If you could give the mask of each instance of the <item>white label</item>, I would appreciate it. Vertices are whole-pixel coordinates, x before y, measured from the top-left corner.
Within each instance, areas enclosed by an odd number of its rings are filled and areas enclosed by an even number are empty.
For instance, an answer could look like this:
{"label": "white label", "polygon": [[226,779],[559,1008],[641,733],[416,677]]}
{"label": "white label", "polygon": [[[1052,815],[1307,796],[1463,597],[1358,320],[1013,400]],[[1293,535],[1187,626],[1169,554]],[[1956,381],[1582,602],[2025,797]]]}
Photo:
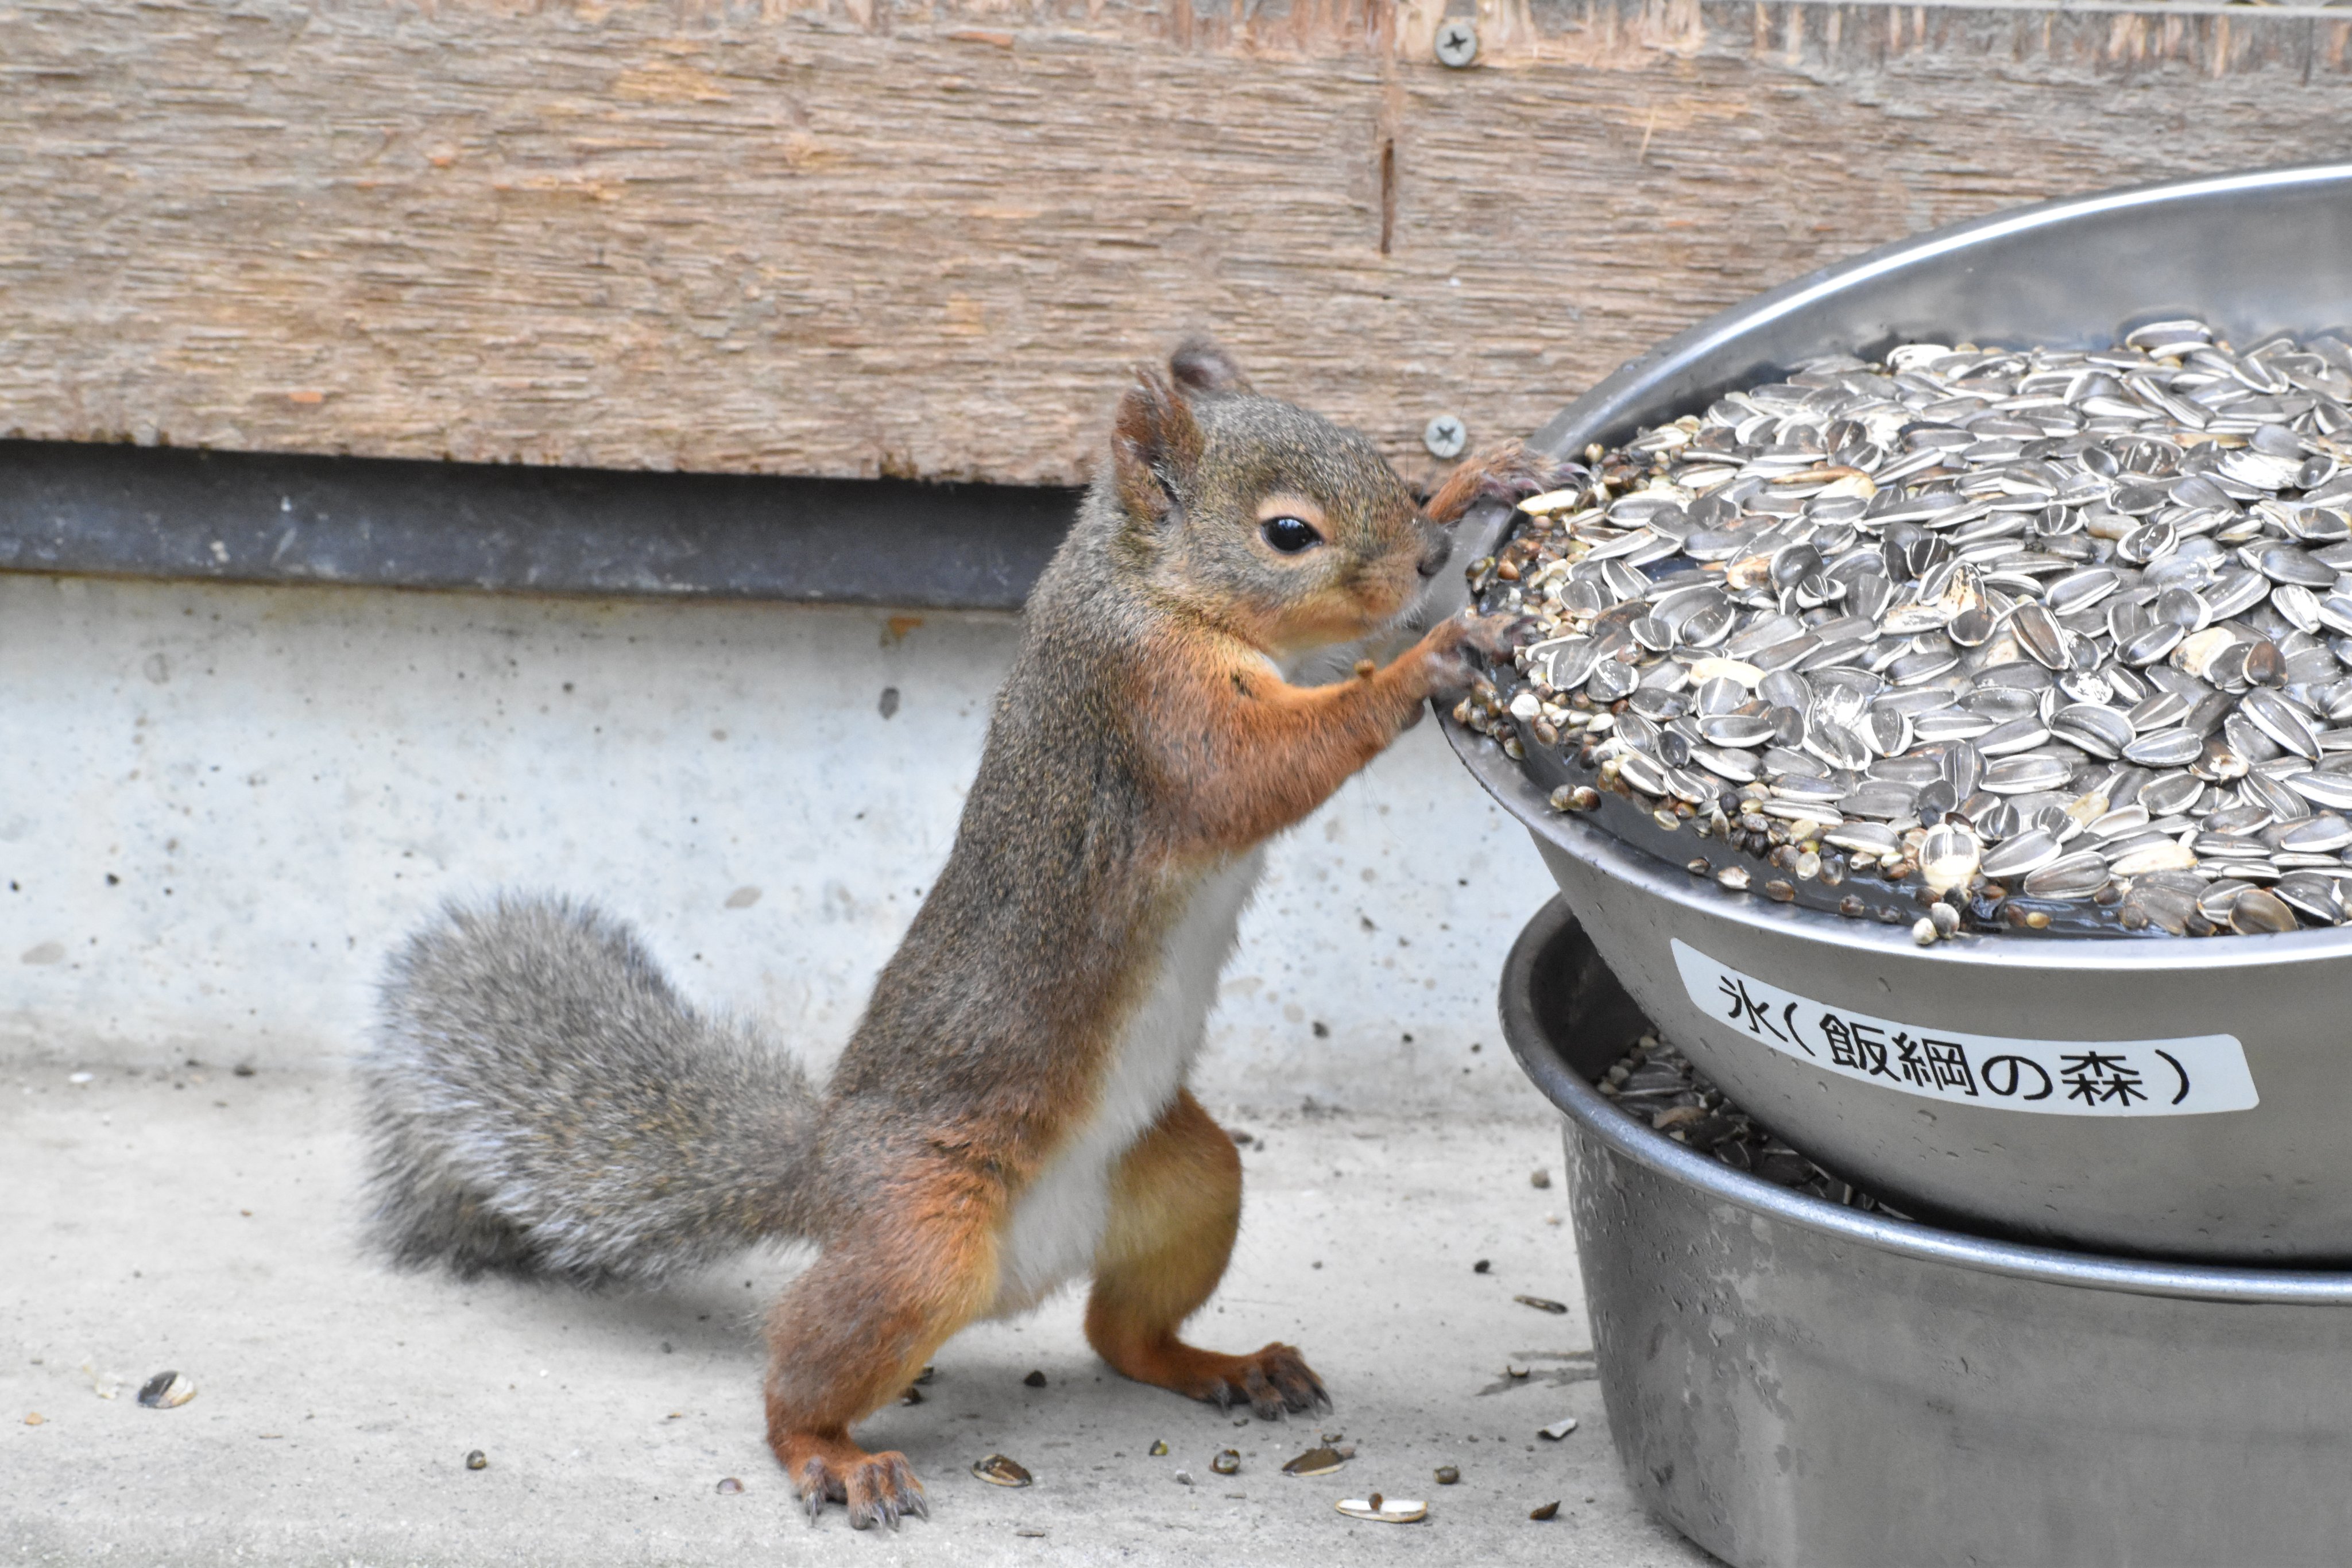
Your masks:
{"label": "white label", "polygon": [[1875,1017],[1822,1004],[1729,967],[1675,939],[1670,943],[1687,993],[1702,1013],[1779,1051],[1826,1071],[1927,1098],[2034,1113],[2106,1117],[2198,1114],[2252,1109],[2259,1101],[2239,1040],[2227,1034],[2138,1040],[2055,1040],[1997,1037]]}

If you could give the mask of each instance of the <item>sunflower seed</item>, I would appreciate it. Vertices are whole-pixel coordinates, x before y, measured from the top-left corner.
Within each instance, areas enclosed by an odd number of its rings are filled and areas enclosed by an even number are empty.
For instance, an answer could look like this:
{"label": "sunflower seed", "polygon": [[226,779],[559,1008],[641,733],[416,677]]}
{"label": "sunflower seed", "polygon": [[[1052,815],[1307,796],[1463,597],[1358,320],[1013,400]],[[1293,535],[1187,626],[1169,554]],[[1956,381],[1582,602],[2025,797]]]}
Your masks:
{"label": "sunflower seed", "polygon": [[2323,771],[2310,771],[2289,775],[2279,781],[2289,790],[2315,805],[2336,810],[2352,810],[2352,775]]}
{"label": "sunflower seed", "polygon": [[2315,761],[2320,755],[2317,741],[2306,719],[2283,697],[2264,687],[2250,690],[2241,701],[2240,711],[2286,750]]}
{"label": "sunflower seed", "polygon": [[2037,718],[2021,717],[1998,726],[1977,737],[1974,743],[1977,750],[1985,757],[2000,757],[2031,750],[2041,746],[2050,738],[2051,733]]}
{"label": "sunflower seed", "polygon": [[2186,634],[2185,629],[2170,622],[2156,622],[2135,632],[2120,643],[2116,654],[2126,665],[2136,668],[2147,666],[2165,657],[2180,643]]}
{"label": "sunflower seed", "polygon": [[2342,918],[2344,907],[2337,878],[2313,872],[2296,872],[2282,876],[2270,891],[2276,898],[2293,911],[2320,924],[2333,925]]}
{"label": "sunflower seed", "polygon": [[2065,931],[2114,923],[2151,933],[2276,927],[2275,908],[2197,910],[2193,895],[2221,878],[2313,921],[2337,919],[2336,856],[2352,847],[2352,479],[2336,452],[2352,434],[2352,375],[2280,335],[2248,354],[2220,347],[2201,324],[2170,320],[2095,353],[1901,346],[1876,366],[1842,356],[1800,363],[1789,382],[1727,393],[1704,413],[1654,429],[1524,508],[1521,536],[1472,570],[1486,613],[1508,613],[1545,634],[1452,711],[1517,755],[1552,747],[1570,771],[1543,782],[1566,810],[1630,793],[1643,829],[1718,840],[1694,866],[1727,887],[1860,914],[1874,906],[1839,884],[1864,873],[1965,894],[1993,875],[2084,907],[2035,912]]}
{"label": "sunflower seed", "polygon": [[1639,676],[1633,667],[1612,657],[1595,664],[1586,682],[1590,694],[1596,701],[1613,702],[1629,695],[1638,682]]}
{"label": "sunflower seed", "polygon": [[2054,789],[2065,782],[2070,771],[2063,760],[2045,755],[2031,754],[2024,756],[2005,758],[1987,765],[1979,782],[1982,789],[1997,795],[2014,795]]}
{"label": "sunflower seed", "polygon": [[1917,859],[1920,873],[1927,885],[1939,893],[1968,885],[1981,862],[1981,847],[1975,834],[1964,826],[1948,823],[1929,828],[1921,843]]}
{"label": "sunflower seed", "polygon": [[2332,588],[2337,576],[2335,570],[2315,559],[2309,553],[2292,545],[2281,543],[2264,547],[2254,552],[2252,564],[2273,582],[2324,589]]}
{"label": "sunflower seed", "polygon": [[1864,852],[1876,855],[1893,854],[1901,849],[1901,836],[1888,827],[1877,822],[1849,820],[1822,834],[1822,841],[1833,847],[1850,852]]}
{"label": "sunflower seed", "polygon": [[1774,727],[1769,719],[1760,715],[1728,714],[1700,721],[1700,731],[1709,742],[1718,746],[1752,747],[1760,745],[1772,736]]}
{"label": "sunflower seed", "polygon": [[2054,671],[2066,669],[2071,662],[2072,634],[2066,632],[2048,608],[2037,602],[2021,605],[2011,616],[2009,624],[2020,644],[2031,658]]}
{"label": "sunflower seed", "polygon": [[176,1371],[164,1371],[154,1375],[142,1385],[136,1395],[136,1402],[142,1406],[160,1409],[176,1408],[186,1404],[196,1396],[197,1387],[194,1381]]}
{"label": "sunflower seed", "polygon": [[1027,1487],[1034,1482],[1032,1474],[1024,1467],[1002,1454],[992,1453],[972,1463],[971,1473],[977,1478],[998,1486],[1012,1488]]}
{"label": "sunflower seed", "polygon": [[2273,893],[2259,888],[2251,888],[2237,897],[2231,906],[2229,923],[2232,930],[2244,934],[2281,933],[2298,929],[2299,923],[2293,909]]}
{"label": "sunflower seed", "polygon": [[2135,730],[2127,715],[2097,703],[2077,703],[2060,709],[2050,720],[2049,733],[2097,757],[2111,759],[2118,758],[2134,738]]}
{"label": "sunflower seed", "polygon": [[1982,868],[1987,876],[1998,879],[2013,877],[2028,873],[2057,860],[2063,852],[2054,836],[2039,829],[2033,829],[2008,839],[1984,856]]}
{"label": "sunflower seed", "polygon": [[2121,877],[2137,877],[2152,872],[2194,869],[2199,858],[2191,849],[2158,835],[2150,842],[2121,850],[2109,863],[2113,874]]}
{"label": "sunflower seed", "polygon": [[2185,729],[2159,730],[2136,738],[2123,747],[2121,755],[2126,760],[2149,768],[2169,768],[2185,767],[2198,759],[2204,744],[2200,737]]}
{"label": "sunflower seed", "polygon": [[2352,821],[2331,812],[2315,815],[2287,829],[2278,838],[2277,848],[2296,852],[2323,853],[2341,850],[2352,844]]}
{"label": "sunflower seed", "polygon": [[2095,851],[2084,851],[2064,855],[2026,874],[2021,888],[2030,896],[2061,899],[2085,898],[2099,891],[2110,878],[2107,862]]}

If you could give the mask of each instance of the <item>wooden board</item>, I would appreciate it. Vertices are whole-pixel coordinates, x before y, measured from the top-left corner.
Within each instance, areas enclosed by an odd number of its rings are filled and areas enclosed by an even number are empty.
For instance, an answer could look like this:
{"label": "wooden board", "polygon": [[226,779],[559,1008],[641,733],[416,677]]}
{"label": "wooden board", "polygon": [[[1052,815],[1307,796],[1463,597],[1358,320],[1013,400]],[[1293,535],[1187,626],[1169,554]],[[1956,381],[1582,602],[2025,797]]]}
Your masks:
{"label": "wooden board", "polygon": [[2352,152],[2352,15],[2286,8],[1839,5],[1715,0],[1478,1],[1479,64],[1453,71],[1430,54],[1445,0],[705,0],[562,5],[0,0],[0,430],[34,436],[634,467],[1066,481],[1083,476],[1125,366],[1197,329],[1226,339],[1265,386],[1370,429],[1418,473],[1424,421],[1454,412],[1478,440],[1531,430],[1580,388],[1654,340],[1762,287],[1875,244],[2010,204],[2110,186]]}

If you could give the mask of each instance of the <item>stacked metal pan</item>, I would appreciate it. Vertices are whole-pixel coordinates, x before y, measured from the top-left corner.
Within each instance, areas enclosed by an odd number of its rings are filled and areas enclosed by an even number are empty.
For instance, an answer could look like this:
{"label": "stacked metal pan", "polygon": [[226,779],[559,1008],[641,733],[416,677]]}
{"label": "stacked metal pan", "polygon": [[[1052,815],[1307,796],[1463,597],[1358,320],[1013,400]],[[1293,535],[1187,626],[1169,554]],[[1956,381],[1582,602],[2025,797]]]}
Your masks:
{"label": "stacked metal pan", "polygon": [[[2352,1444],[2352,1398],[2330,1399],[2320,1357],[2351,1338],[2352,1232],[2351,927],[2206,942],[1974,937],[1922,949],[1906,931],[1726,890],[1559,810],[1494,741],[1448,725],[1465,763],[1531,830],[1564,897],[1523,939],[1504,988],[1505,1019],[1528,1070],[1569,1115],[1577,1223],[1612,1423],[1634,1484],[1699,1543],[1735,1563],[2063,1561],[2332,1561],[2341,1553],[2326,1473]],[[2235,335],[2352,323],[2352,166],[2266,172],[2033,207],[1924,237],[1791,285],[1696,328],[1601,384],[1536,438],[1562,455],[1620,442],[1825,351],[1869,356],[1906,340],[2094,346],[2150,319],[2195,316]],[[1647,1019],[1753,1117],[1831,1169],[1929,1223],[1899,1225],[1798,1197],[1703,1159],[1613,1111],[1590,1087]]]}

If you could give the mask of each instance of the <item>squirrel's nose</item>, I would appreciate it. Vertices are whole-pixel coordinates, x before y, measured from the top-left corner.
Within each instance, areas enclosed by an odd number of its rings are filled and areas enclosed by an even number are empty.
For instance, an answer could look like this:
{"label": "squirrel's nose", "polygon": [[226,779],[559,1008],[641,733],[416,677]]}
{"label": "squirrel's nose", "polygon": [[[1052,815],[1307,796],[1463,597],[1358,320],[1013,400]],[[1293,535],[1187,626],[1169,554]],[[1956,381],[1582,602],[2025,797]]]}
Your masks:
{"label": "squirrel's nose", "polygon": [[1423,580],[1433,578],[1447,564],[1453,550],[1453,541],[1449,538],[1440,538],[1418,561],[1418,572]]}

